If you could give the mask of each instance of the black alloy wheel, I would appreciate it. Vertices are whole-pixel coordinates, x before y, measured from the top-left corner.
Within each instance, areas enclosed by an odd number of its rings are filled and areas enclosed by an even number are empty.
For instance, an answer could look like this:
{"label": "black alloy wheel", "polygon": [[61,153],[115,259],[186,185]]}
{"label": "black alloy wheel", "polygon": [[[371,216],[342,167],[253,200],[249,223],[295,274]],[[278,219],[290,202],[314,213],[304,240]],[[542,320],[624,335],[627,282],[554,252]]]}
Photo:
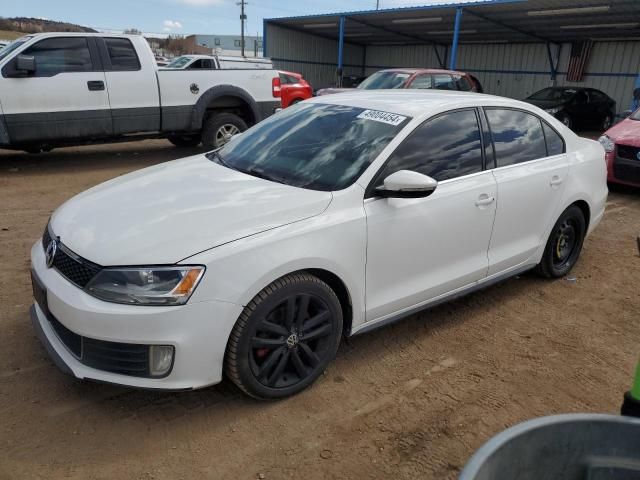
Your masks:
{"label": "black alloy wheel", "polygon": [[264,399],[282,398],[297,393],[313,383],[335,356],[342,333],[342,313],[339,300],[329,286],[321,280],[305,272],[286,276],[274,282],[257,295],[242,313],[232,332],[226,354],[225,369],[228,376],[244,391],[255,398]]}
{"label": "black alloy wheel", "polygon": [[565,210],[554,226],[548,240],[540,263],[537,267],[537,271],[543,276],[550,278],[558,278],[567,274],[576,263],[581,252],[586,231],[586,222],[582,210],[574,204]]}

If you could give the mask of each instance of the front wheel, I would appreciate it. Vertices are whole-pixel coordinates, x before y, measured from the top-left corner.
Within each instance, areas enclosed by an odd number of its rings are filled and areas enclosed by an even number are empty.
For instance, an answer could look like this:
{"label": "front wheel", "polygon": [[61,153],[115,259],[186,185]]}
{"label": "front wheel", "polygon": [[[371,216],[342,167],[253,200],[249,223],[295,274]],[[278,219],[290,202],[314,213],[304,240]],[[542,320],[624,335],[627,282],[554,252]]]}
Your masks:
{"label": "front wheel", "polygon": [[339,300],[331,288],[319,278],[306,273],[298,273],[285,276],[266,287],[245,307],[231,333],[225,357],[225,373],[243,391],[254,398],[267,400],[281,398],[296,394],[311,385],[321,374],[335,356],[341,338],[343,318]]}
{"label": "front wheel", "polygon": [[209,149],[216,149],[221,147],[230,141],[233,136],[244,131],[248,128],[243,119],[236,115],[227,112],[221,113],[213,113],[207,116],[204,122],[202,132],[202,144]]}
{"label": "front wheel", "polygon": [[586,221],[583,213],[581,209],[574,204],[564,211],[554,226],[549,237],[540,263],[537,265],[536,270],[540,275],[549,278],[558,278],[567,274],[573,267],[577,261],[582,249],[584,239],[586,232]]}

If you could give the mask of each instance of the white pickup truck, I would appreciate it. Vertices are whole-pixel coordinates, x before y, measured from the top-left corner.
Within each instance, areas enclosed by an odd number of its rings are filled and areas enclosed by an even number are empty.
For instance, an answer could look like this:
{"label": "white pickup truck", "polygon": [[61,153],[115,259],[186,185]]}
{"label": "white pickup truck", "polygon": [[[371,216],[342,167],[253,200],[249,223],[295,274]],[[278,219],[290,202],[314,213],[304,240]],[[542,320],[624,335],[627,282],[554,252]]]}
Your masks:
{"label": "white pickup truck", "polygon": [[157,68],[151,49],[143,37],[134,35],[71,33],[44,33],[21,37],[0,51],[0,148],[22,149],[33,153],[59,146],[159,137],[167,138],[177,146],[194,146],[200,143],[209,148],[220,147],[233,135],[260,121],[280,108],[280,80],[277,72],[269,69],[170,70]]}

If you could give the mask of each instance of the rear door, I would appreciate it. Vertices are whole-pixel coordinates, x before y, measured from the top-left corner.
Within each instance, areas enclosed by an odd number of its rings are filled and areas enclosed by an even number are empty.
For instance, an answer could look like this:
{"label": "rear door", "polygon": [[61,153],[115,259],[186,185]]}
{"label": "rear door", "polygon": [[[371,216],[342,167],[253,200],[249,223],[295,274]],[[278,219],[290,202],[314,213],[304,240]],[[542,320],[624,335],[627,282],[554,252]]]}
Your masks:
{"label": "rear door", "polygon": [[31,75],[17,76],[14,59],[2,68],[3,80],[3,108],[10,138],[13,144],[107,137],[113,134],[108,96],[105,84],[105,76],[97,49],[93,38],[76,36],[62,37],[57,36],[39,40],[19,54],[35,57],[36,71]]}
{"label": "rear door", "polygon": [[160,104],[155,65],[152,61],[153,55],[139,55],[130,39],[122,37],[106,37],[97,39],[98,45],[104,65],[113,122],[114,135],[119,135],[133,133],[154,132],[160,130]]}
{"label": "rear door", "polygon": [[531,258],[546,241],[549,228],[559,215],[560,201],[568,173],[569,165],[562,137],[550,126],[535,115],[521,110],[491,107],[485,109],[495,148],[496,168],[492,171],[497,183],[497,208],[489,252],[489,276],[528,264]]}

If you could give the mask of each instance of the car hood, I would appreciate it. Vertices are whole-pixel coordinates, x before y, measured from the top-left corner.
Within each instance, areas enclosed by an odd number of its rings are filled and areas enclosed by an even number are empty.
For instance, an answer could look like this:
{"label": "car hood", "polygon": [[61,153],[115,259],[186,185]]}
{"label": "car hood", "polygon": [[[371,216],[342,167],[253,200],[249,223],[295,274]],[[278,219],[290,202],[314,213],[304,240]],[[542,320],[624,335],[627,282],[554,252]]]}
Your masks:
{"label": "car hood", "polygon": [[636,147],[640,147],[640,121],[627,118],[617,124],[604,133],[611,138],[614,142]]}
{"label": "car hood", "polygon": [[536,106],[544,110],[560,107],[566,105],[567,101],[557,100],[540,100],[527,98],[524,101],[531,104]]}
{"label": "car hood", "polygon": [[321,89],[316,92],[316,96],[321,96],[331,94],[346,92],[349,92],[357,89],[353,88],[323,88],[325,89]]}
{"label": "car hood", "polygon": [[78,255],[102,266],[156,264],[172,264],[202,251],[245,237],[320,214],[327,208],[332,198],[332,193],[293,187],[261,179],[225,167],[208,160],[203,154],[149,168],[114,179],[83,192],[62,205],[52,216],[51,227],[62,243]]}

